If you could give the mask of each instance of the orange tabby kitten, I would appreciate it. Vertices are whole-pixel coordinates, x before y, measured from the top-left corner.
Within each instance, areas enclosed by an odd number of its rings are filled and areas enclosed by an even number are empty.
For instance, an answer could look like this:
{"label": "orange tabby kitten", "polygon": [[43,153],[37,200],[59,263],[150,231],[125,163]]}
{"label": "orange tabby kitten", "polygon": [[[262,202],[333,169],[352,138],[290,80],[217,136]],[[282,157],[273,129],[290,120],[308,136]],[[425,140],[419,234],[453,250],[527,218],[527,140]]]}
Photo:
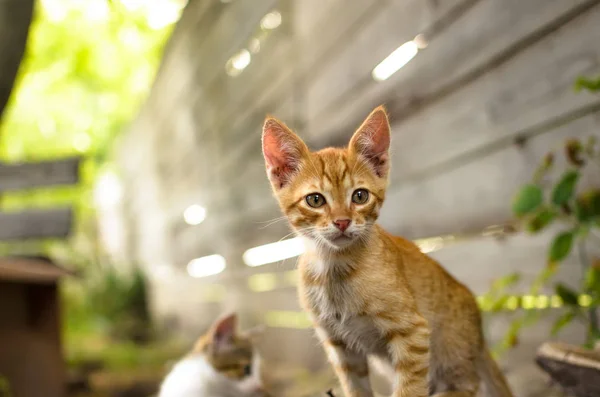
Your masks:
{"label": "orange tabby kitten", "polygon": [[306,249],[299,262],[301,277],[299,292],[302,305],[310,315],[318,335],[339,378],[346,396],[373,396],[368,376],[367,355],[389,362],[394,368],[394,396],[401,397],[468,397],[475,396],[482,378],[493,397],[508,397],[513,396],[502,374],[488,352],[482,334],[480,313],[472,293],[410,241],[391,235],[375,224],[386,193],[389,170],[390,127],[385,108],[379,107],[372,112],[355,133],[347,148],[328,148],[312,153],[300,138],[278,120],[268,117],[263,128],[262,144],[268,176],[279,204],[294,229],[305,241]]}

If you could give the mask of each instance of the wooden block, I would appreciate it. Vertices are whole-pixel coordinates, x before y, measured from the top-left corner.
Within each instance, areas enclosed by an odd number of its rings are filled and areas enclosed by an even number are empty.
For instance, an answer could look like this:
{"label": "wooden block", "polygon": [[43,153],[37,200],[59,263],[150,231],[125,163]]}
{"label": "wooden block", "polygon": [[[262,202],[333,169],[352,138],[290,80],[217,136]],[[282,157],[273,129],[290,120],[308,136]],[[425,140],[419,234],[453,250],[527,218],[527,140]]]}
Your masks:
{"label": "wooden block", "polygon": [[5,257],[0,259],[0,280],[6,280],[15,282],[32,283],[38,283],[42,284],[55,283],[59,278],[75,274],[63,268],[46,259],[27,257]]}
{"label": "wooden block", "polygon": [[557,342],[547,342],[539,348],[536,358],[536,363],[557,383],[570,395],[578,397],[594,397],[600,395],[600,353],[597,351],[588,351],[576,346],[566,344]]}
{"label": "wooden block", "polygon": [[0,241],[5,240],[35,239],[38,238],[63,238],[68,236],[71,230],[73,218],[72,208],[65,208],[63,209],[39,210],[31,210],[15,213],[0,213]]}
{"label": "wooden block", "polygon": [[59,160],[34,163],[0,164],[0,192],[11,191],[44,186],[77,184],[79,177],[79,170],[80,158],[69,158]]}

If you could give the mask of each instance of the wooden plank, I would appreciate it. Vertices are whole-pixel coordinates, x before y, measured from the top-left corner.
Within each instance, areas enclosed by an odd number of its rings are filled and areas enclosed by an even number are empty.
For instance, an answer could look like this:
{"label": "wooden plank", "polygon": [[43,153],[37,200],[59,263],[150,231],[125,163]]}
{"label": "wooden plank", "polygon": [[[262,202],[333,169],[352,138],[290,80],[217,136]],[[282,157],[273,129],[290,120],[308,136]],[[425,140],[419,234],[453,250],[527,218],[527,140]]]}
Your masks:
{"label": "wooden plank", "polygon": [[[449,31],[438,38],[421,54],[400,72],[385,82],[371,85],[368,91],[359,95],[343,95],[344,91],[333,87],[340,68],[359,68],[364,59],[368,59],[375,48],[381,45],[392,46],[391,41],[382,41],[381,36],[392,23],[371,22],[360,35],[365,35],[357,49],[345,49],[340,56],[345,57],[346,63],[333,59],[338,67],[334,68],[328,64],[324,71],[316,70],[310,75],[315,77],[307,80],[308,88],[306,103],[320,103],[324,100],[319,92],[312,97],[310,92],[312,84],[326,91],[327,95],[338,95],[345,99],[341,105],[326,112],[326,117],[315,116],[311,118],[309,112],[303,132],[305,137],[320,146],[341,134],[350,134],[371,106],[386,99],[381,97],[388,91],[393,90],[395,104],[408,103],[433,91],[447,82],[456,80],[464,73],[477,68],[523,36],[551,23],[583,2],[567,3],[557,0],[550,2],[539,0],[532,2],[513,4],[509,7],[502,1],[481,2],[465,17],[466,21],[449,27]],[[266,87],[264,93],[269,100],[277,99],[281,94],[277,87]],[[481,28],[482,33],[477,35],[468,35],[469,39],[468,45],[463,45],[458,52],[455,43],[464,41],[466,32],[474,31]],[[243,141],[236,137],[237,143],[241,151],[248,147]],[[446,14],[436,14],[429,24],[434,24]],[[254,105],[261,103],[262,91],[253,101]],[[243,114],[238,114],[240,122],[248,124]],[[387,18],[400,17],[393,13],[387,13]],[[341,79],[348,84],[357,79]],[[363,73],[370,73],[370,69],[363,67]],[[412,14],[405,14],[410,22]],[[466,53],[472,50],[477,50],[475,54]],[[243,153],[238,157],[245,157],[247,153]],[[285,95],[292,95],[288,90]],[[408,4],[403,5],[410,8]]]}
{"label": "wooden plank", "polygon": [[33,239],[42,238],[63,238],[68,236],[71,230],[73,218],[73,213],[71,208],[62,208],[64,209],[40,210],[31,210],[14,213],[0,213],[0,241],[9,240]]}
{"label": "wooden plank", "polygon": [[[518,187],[530,179],[538,163],[548,151],[557,149],[568,138],[575,137],[586,138],[597,132],[600,125],[598,118],[600,107],[595,113],[530,139],[523,149],[516,145],[495,147],[480,153],[480,158],[472,158],[464,164],[449,164],[444,170],[432,175],[405,183],[399,181],[392,183],[380,216],[380,223],[391,231],[411,238],[415,238],[480,229],[494,223],[503,223],[512,217],[510,207],[512,199]],[[597,173],[583,182],[588,183],[600,177]]]}
{"label": "wooden plank", "polygon": [[223,5],[223,10],[218,17],[219,21],[214,24],[213,28],[205,37],[196,52],[207,61],[199,63],[200,68],[197,72],[195,84],[203,86],[212,82],[219,74],[223,74],[226,61],[232,55],[246,46],[247,41],[253,33],[259,29],[259,21],[263,16],[277,5],[277,0],[258,0],[250,2],[235,2]]}
{"label": "wooden plank", "polygon": [[[330,12],[325,15],[313,16],[321,21],[322,29],[306,32],[299,28],[300,35],[296,50],[302,53],[296,58],[300,61],[292,68],[288,68],[285,74],[277,74],[267,84],[259,85],[245,101],[251,105],[239,109],[235,108],[231,113],[227,112],[227,116],[219,128],[227,129],[230,123],[229,119],[234,117],[240,125],[249,125],[248,121],[257,117],[264,118],[265,113],[273,113],[284,100],[294,95],[304,95],[307,86],[324,70],[328,70],[330,64],[336,61],[340,55],[346,53],[366,26],[372,26],[374,20],[384,15],[389,8],[389,2],[381,3],[357,2],[339,2],[330,7]],[[432,8],[431,4],[413,0],[410,5],[420,9],[419,15],[428,14],[420,23],[419,27],[426,28],[437,24],[454,5],[465,1],[453,0]],[[241,157],[247,155],[243,151],[248,145],[244,144],[250,139],[245,135],[231,135],[231,139],[241,148],[232,153],[242,152]],[[410,14],[395,15],[395,25],[400,26],[413,26],[415,21]],[[293,78],[297,78],[297,85],[294,90],[290,90]],[[304,108],[299,117],[306,117]],[[295,5],[302,8],[304,3],[299,2]],[[301,14],[307,11],[302,9],[297,12]],[[228,166],[232,163],[228,162],[224,166]],[[350,65],[343,65],[344,69]],[[254,84],[250,80],[248,84]]]}
{"label": "wooden plank", "polygon": [[[338,98],[344,98],[344,101],[352,101],[347,95],[354,85],[362,84],[365,78],[370,85],[378,85],[371,79],[371,71],[377,64],[402,44],[413,39],[416,35],[425,31],[438,20],[444,17],[449,11],[449,7],[434,7],[432,2],[414,1],[397,1],[386,3],[379,3],[382,12],[367,25],[362,27],[359,35],[352,41],[352,45],[347,47],[323,70],[308,81],[306,96],[307,102],[307,120],[313,120],[323,112],[327,106]],[[460,5],[460,1],[452,1],[452,5]],[[328,114],[333,110],[327,109]]]}
{"label": "wooden plank", "polygon": [[558,116],[583,109],[597,101],[597,97],[587,93],[576,93],[572,87],[576,77],[595,72],[600,68],[600,48],[596,45],[600,39],[600,25],[596,22],[600,16],[600,7],[596,7],[513,59],[508,63],[487,74],[468,86],[405,120],[393,124],[394,137],[392,148],[395,180],[399,181],[413,173],[460,156],[497,140],[514,136],[520,131]]}
{"label": "wooden plank", "polygon": [[11,191],[37,187],[76,184],[79,179],[79,170],[80,158],[70,158],[65,159],[32,163],[0,164],[0,192]]}
{"label": "wooden plank", "polygon": [[[319,142],[331,142],[332,134],[343,134],[351,131],[369,109],[382,103],[404,110],[416,108],[422,103],[427,104],[430,99],[458,90],[470,82],[465,80],[465,76],[471,76],[475,70],[480,74],[472,76],[471,81],[497,67],[517,54],[528,53],[527,49],[567,22],[563,17],[580,14],[599,2],[595,0],[581,0],[570,2],[558,0],[535,0],[524,2],[517,0],[494,0],[479,2],[457,22],[451,25],[410,62],[394,75],[384,82],[378,83],[372,80],[363,87],[358,86],[355,79],[333,91],[325,98],[313,98],[320,102],[321,111],[309,120],[307,132]],[[368,54],[374,44],[370,41],[352,55],[360,59],[369,59]],[[364,68],[362,76],[369,77],[370,70]],[[372,68],[381,60],[371,60]],[[312,84],[324,84],[324,80],[319,79]],[[575,47],[583,48],[574,42]]]}
{"label": "wooden plank", "polygon": [[27,257],[6,257],[0,259],[0,280],[4,280],[43,284],[56,282],[61,277],[73,275],[74,273],[58,266],[49,260]]}

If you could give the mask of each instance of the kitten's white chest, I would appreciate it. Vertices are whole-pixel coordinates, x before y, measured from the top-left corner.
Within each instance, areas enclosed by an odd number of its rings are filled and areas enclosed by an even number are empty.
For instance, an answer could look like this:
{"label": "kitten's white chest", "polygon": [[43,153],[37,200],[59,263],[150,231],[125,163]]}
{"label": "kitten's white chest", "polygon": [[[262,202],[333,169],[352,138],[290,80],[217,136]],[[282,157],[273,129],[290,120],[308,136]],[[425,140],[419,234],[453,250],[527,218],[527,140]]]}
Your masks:
{"label": "kitten's white chest", "polygon": [[308,271],[312,273],[319,281],[313,284],[306,285],[304,289],[307,298],[313,308],[323,316],[328,317],[347,318],[355,315],[359,313],[363,304],[362,296],[356,290],[352,282],[345,277],[345,273],[350,272],[346,269],[350,266],[344,262],[336,263],[325,263],[322,261],[318,260],[309,264]]}
{"label": "kitten's white chest", "polygon": [[[364,313],[365,302],[363,296],[359,294],[351,279],[343,278],[345,264],[328,264],[329,267],[338,265],[337,272],[331,269],[322,278],[325,282],[305,286],[305,294],[312,307],[319,326],[325,330],[329,337],[343,341],[347,345],[356,347],[366,352],[378,354],[385,351],[385,346],[380,330],[376,327],[371,318]],[[315,264],[314,268],[318,269],[323,264]]]}

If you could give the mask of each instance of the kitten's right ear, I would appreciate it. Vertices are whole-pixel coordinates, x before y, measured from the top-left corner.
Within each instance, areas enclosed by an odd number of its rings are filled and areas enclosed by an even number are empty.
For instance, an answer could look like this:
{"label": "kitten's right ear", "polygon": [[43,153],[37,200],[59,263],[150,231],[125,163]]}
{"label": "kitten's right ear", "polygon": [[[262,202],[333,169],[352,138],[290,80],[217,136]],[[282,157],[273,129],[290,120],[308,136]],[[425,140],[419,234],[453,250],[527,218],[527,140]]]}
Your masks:
{"label": "kitten's right ear", "polygon": [[301,139],[295,134],[283,123],[272,117],[267,117],[263,126],[262,139],[262,149],[265,160],[267,172],[270,181],[276,191],[286,186],[294,175],[299,169],[302,159],[307,156],[309,152],[307,147]]}

